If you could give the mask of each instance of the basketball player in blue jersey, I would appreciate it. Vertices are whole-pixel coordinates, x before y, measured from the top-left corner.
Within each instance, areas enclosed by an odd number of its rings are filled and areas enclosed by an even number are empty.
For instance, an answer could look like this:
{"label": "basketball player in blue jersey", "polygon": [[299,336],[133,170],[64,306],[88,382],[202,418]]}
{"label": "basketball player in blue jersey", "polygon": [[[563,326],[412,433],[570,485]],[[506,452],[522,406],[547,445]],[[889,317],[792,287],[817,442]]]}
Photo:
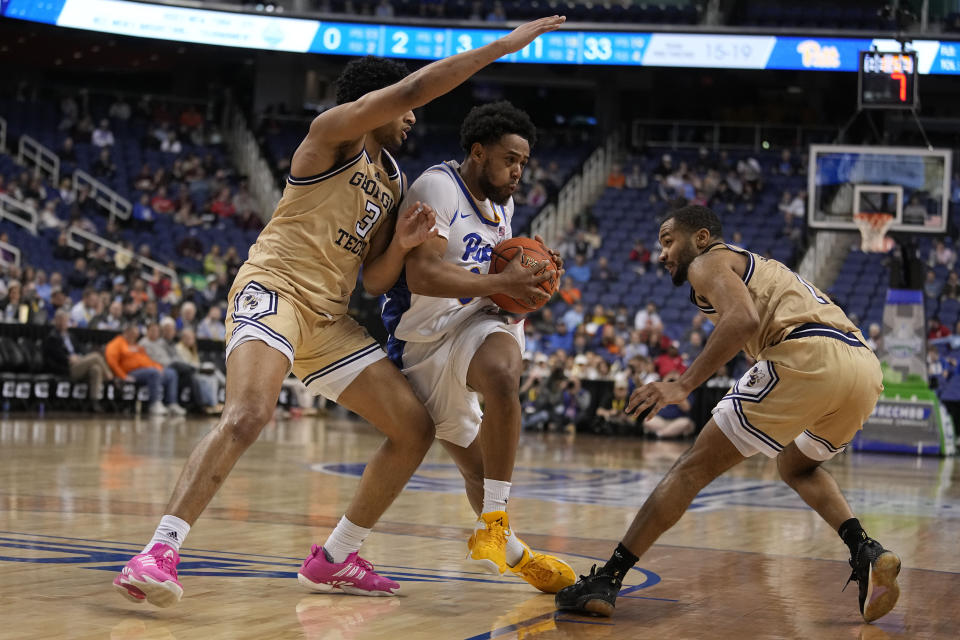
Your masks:
{"label": "basketball player in blue jersey", "polygon": [[368,595],[393,595],[400,585],[376,572],[357,552],[371,528],[402,489],[433,442],[433,421],[406,381],[367,332],[347,315],[347,306],[362,264],[364,288],[379,296],[397,281],[407,252],[433,235],[434,213],[416,201],[396,211],[403,197],[404,177],[387,148],[399,147],[416,121],[412,110],[453,89],[480,69],[507,54],[518,51],[541,34],[557,29],[565,20],[556,16],[527,23],[488,45],[430,64],[410,75],[398,63],[371,57],[348,64],[338,82],[337,105],[316,117],[293,156],[287,186],[273,216],[258,238],[229,293],[231,312],[227,320],[226,399],[221,421],[192,451],[152,540],[117,576],[113,586],[129,600],[170,607],[183,595],[176,571],[179,550],[189,530],[224,481],[239,457],[257,438],[273,413],[283,380],[292,370],[313,393],[323,395],[367,419],[387,437],[365,468],[356,495],[324,546],[314,545],[298,574],[299,583],[313,590]]}
{"label": "basketball player in blue jersey", "polygon": [[820,465],[844,449],[871,413],[882,390],[880,364],[853,323],[826,295],[783,265],[723,242],[720,219],[707,207],[689,206],[673,211],[660,227],[661,261],[678,287],[689,280],[692,300],[704,313],[716,314],[715,327],[703,351],[677,381],[646,384],[633,393],[625,411],[635,416],[648,409],[652,417],[663,407],[680,402],[742,349],[757,362],[714,407],[712,416],[692,447],[680,457],[645,502],[608,563],[557,594],[556,603],[560,610],[611,616],[624,576],[657,539],[678,521],[697,494],[718,476],[757,452],[776,459],[781,478],[837,532],[850,551],[851,581],[858,582],[860,614],[868,623],[888,613],[898,601],[900,558],[867,535],[831,475]]}
{"label": "basketball player in blue jersey", "polygon": [[[487,296],[503,293],[526,301],[546,296],[537,285],[553,275],[540,266],[522,267],[521,254],[515,257],[500,274],[488,274],[492,248],[511,236],[512,198],[535,141],[536,129],[526,114],[505,101],[473,108],[461,126],[461,145],[467,155],[461,165],[452,160],[430,168],[412,184],[403,204],[420,201],[435,211],[437,235],[406,254],[404,277],[388,292],[383,307],[384,324],[390,333],[388,352],[426,406],[436,426],[437,435],[464,475],[468,499],[479,518],[468,544],[468,560],[479,568],[499,575],[509,570],[540,590],[553,593],[576,580],[571,566],[554,557],[533,551],[512,532],[506,511],[521,423],[519,384],[524,339],[522,324],[502,315]],[[483,396],[485,410],[481,412],[478,394]],[[552,258],[562,269],[558,254]]]}

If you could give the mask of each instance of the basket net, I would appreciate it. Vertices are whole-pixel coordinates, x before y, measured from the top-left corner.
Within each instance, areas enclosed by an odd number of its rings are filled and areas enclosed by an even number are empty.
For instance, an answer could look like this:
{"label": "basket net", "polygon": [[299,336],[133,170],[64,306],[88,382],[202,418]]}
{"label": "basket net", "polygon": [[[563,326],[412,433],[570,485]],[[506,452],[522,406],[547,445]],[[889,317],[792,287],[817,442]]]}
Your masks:
{"label": "basket net", "polygon": [[894,222],[894,216],[886,213],[858,213],[853,216],[861,234],[861,251],[866,252],[875,252],[884,253],[890,251],[893,247],[894,243],[893,239],[887,237],[886,233]]}

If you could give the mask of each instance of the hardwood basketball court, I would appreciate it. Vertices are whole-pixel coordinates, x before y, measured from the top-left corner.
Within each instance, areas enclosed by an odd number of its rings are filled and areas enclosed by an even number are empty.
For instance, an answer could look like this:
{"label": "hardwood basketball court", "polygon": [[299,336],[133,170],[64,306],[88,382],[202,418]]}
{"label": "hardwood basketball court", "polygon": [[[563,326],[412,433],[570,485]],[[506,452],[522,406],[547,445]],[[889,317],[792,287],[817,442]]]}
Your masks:
{"label": "hardwood basketball court", "polygon": [[[613,619],[583,618],[554,612],[553,599],[511,576],[500,579],[467,570],[461,563],[473,518],[456,469],[439,446],[434,446],[418,473],[366,542],[362,552],[381,572],[401,582],[401,597],[374,598],[306,593],[294,576],[312,542],[322,543],[346,507],[366,458],[380,440],[371,427],[336,412],[325,418],[277,420],[244,456],[188,538],[179,568],[185,598],[170,610],[128,603],[110,588],[114,574],[150,537],[186,456],[213,420],[8,416],[0,421],[0,639],[90,638],[131,639],[336,638],[460,639],[507,638],[792,638],[885,639],[956,638],[960,624],[960,555],[960,473],[951,459],[845,453],[829,465],[869,533],[902,556],[901,600],[891,614],[872,625],[861,624],[855,582],[841,592],[849,573],[846,546],[778,478],[774,462],[758,456],[706,488],[677,526],[650,550],[626,581]],[[564,556],[580,574],[607,558],[641,502],[687,444],[606,438],[523,435],[510,505],[511,523],[530,545]]]}

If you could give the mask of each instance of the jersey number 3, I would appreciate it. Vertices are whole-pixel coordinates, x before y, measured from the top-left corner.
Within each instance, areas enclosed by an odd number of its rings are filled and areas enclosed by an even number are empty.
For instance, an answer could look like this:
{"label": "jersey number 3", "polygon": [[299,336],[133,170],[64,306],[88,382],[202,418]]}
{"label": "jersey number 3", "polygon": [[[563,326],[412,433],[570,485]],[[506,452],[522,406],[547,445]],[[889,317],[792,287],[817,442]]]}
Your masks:
{"label": "jersey number 3", "polygon": [[367,200],[365,209],[367,213],[362,219],[357,222],[356,227],[356,233],[360,238],[365,239],[367,235],[382,214],[382,209],[374,202]]}

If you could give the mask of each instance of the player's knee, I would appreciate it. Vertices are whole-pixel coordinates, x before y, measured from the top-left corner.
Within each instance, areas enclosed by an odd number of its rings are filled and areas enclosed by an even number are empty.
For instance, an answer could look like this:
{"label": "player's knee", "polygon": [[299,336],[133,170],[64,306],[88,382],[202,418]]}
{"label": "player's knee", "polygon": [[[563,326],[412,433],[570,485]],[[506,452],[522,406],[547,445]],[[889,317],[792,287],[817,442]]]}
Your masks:
{"label": "player's knee", "polygon": [[396,413],[394,418],[397,428],[393,430],[394,435],[390,438],[402,446],[413,449],[426,451],[432,444],[435,437],[435,425],[426,408],[412,397],[408,400],[398,401],[395,409]]}
{"label": "player's knee", "polygon": [[273,413],[273,409],[261,402],[241,402],[228,405],[224,410],[221,421],[221,429],[232,441],[244,447],[248,447],[256,441],[263,428],[269,421]]}
{"label": "player's knee", "polygon": [[495,398],[499,400],[509,400],[516,399],[519,403],[519,391],[520,367],[510,362],[499,362],[487,368],[483,373],[480,390],[487,402]]}
{"label": "player's knee", "polygon": [[785,449],[777,458],[777,463],[778,471],[782,480],[787,484],[791,486],[798,480],[810,474],[815,470],[819,463],[809,464],[813,461],[799,459],[791,449]]}

